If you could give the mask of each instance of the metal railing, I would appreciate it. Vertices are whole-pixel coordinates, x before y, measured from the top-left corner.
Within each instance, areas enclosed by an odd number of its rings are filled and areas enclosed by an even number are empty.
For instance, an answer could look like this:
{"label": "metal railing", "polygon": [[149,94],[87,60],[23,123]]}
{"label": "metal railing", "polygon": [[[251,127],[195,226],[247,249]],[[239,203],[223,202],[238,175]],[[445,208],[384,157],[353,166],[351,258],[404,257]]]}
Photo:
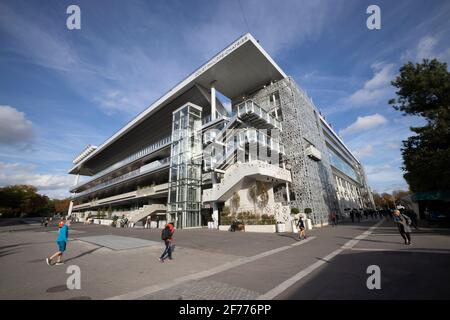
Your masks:
{"label": "metal railing", "polygon": [[170,157],[155,161],[149,164],[156,163],[152,166],[147,165],[135,170],[129,172],[125,174],[107,181],[86,190],[82,192],[76,194],[75,197],[80,197],[82,196],[116,184],[140,175],[144,173],[147,173],[168,165],[170,161]]}
{"label": "metal railing", "polygon": [[255,103],[255,102],[251,100],[247,100],[237,105],[236,111],[237,110],[238,117],[239,116],[241,116],[245,114],[253,113],[255,114],[262,119],[266,121],[266,123],[270,124],[279,129],[282,130],[282,123],[278,120],[276,119],[266,111]]}
{"label": "metal railing", "polygon": [[81,182],[71,188],[72,191],[95,180],[111,172],[132,162],[143,157],[148,155],[153,152],[165,146],[170,145],[171,141],[171,136],[168,136],[146,147],[126,158],[99,172],[93,176],[87,181]]}
{"label": "metal railing", "polygon": [[205,125],[211,122],[220,120],[225,119],[229,118],[228,117],[218,113],[217,115],[216,113],[216,117],[213,121],[211,115],[207,115],[206,117],[202,118],[202,125]]}

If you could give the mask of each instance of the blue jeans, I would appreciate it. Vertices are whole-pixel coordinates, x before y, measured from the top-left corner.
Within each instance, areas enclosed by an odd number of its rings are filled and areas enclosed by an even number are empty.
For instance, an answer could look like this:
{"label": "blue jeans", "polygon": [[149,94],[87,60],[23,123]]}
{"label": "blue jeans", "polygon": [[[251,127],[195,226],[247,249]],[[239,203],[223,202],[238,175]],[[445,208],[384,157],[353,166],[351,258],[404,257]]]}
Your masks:
{"label": "blue jeans", "polygon": [[167,258],[172,259],[172,246],[171,241],[167,240],[165,240],[165,246],[166,246],[164,251],[160,258],[161,259],[163,260]]}

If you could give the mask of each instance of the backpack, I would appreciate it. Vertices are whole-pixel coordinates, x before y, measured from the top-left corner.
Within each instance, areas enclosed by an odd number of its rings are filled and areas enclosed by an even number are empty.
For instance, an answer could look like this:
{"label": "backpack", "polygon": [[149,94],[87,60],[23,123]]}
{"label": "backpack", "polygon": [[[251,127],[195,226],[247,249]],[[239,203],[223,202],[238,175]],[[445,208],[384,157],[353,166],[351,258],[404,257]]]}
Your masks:
{"label": "backpack", "polygon": [[170,238],[172,235],[172,233],[170,229],[168,228],[164,228],[162,232],[161,237],[162,240],[166,240]]}

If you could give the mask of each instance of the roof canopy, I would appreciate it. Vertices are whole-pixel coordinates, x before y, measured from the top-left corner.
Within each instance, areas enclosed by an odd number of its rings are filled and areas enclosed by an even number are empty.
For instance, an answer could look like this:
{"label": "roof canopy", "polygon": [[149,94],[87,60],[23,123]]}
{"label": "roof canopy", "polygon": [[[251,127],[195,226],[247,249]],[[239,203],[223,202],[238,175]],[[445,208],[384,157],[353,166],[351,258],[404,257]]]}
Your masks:
{"label": "roof canopy", "polygon": [[268,83],[282,79],[287,76],[259,44],[251,34],[247,33],[235,41],[169,91],[131,121],[107,140],[95,150],[72,168],[69,173],[74,174],[78,173],[82,165],[97,155],[134,127],[168,104],[196,84],[209,88],[213,83],[216,89],[231,99],[239,98],[255,89]]}

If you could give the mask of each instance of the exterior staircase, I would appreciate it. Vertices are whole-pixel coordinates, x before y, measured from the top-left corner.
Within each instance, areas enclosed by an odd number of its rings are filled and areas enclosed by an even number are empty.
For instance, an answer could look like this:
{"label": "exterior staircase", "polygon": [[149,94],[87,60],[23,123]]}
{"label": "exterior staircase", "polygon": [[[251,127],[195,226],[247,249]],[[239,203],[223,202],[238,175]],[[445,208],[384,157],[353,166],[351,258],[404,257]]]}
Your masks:
{"label": "exterior staircase", "polygon": [[210,189],[203,190],[202,202],[224,201],[228,199],[239,185],[239,184],[245,177],[262,178],[268,177],[281,182],[291,182],[291,175],[290,171],[262,161],[257,160],[247,163],[236,163],[230,166],[226,171],[220,183],[216,184]]}
{"label": "exterior staircase", "polygon": [[129,223],[135,223],[139,221],[156,212],[165,212],[167,208],[166,209],[166,205],[162,204],[152,204],[148,205],[145,205],[142,207],[128,214],[127,217]]}

